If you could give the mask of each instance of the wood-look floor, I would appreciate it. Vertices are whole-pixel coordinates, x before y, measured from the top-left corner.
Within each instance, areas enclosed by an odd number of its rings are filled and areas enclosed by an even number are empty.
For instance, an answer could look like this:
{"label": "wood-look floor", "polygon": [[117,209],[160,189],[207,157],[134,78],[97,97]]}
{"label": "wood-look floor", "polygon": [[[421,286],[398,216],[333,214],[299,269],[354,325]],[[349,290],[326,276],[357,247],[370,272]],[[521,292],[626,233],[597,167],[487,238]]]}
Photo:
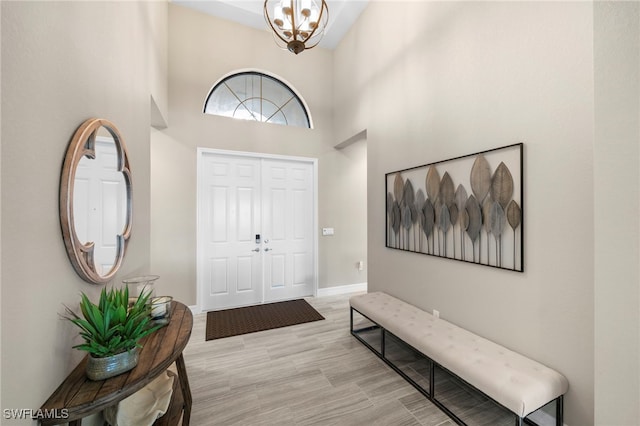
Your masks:
{"label": "wood-look floor", "polygon": [[205,342],[205,314],[195,315],[192,336],[184,354],[193,397],[191,424],[196,426],[217,425],[391,425],[454,426],[451,420],[369,350],[349,334],[349,295],[306,299],[326,318],[321,321]]}

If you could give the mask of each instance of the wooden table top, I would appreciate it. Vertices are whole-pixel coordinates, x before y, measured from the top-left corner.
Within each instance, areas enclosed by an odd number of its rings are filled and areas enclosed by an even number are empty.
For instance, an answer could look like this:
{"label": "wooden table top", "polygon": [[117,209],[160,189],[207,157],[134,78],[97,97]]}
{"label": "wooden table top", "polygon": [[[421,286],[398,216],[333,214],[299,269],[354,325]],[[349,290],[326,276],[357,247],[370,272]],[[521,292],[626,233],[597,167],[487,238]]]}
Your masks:
{"label": "wooden table top", "polygon": [[131,370],[120,375],[101,381],[92,381],[87,378],[85,372],[87,356],[81,361],[41,407],[42,411],[48,413],[57,413],[59,418],[43,418],[39,420],[42,425],[54,425],[74,421],[98,412],[110,406],[131,395],[145,386],[162,373],[179,357],[189,341],[193,325],[193,316],[189,308],[180,302],[173,301],[171,307],[171,316],[169,324],[141,340],[142,345],[137,366]]}

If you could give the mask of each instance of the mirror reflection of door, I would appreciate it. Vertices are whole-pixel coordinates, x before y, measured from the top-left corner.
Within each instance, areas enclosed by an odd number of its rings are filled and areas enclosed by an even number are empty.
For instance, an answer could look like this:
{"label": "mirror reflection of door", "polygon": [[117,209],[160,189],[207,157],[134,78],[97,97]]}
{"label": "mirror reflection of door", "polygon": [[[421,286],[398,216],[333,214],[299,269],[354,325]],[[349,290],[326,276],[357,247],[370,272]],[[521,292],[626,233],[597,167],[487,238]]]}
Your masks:
{"label": "mirror reflection of door", "polygon": [[126,188],[123,174],[118,171],[118,156],[114,141],[104,128],[101,128],[96,139],[95,147],[96,159],[84,157],[80,160],[76,173],[74,185],[74,219],[75,227],[78,238],[82,243],[93,242],[95,246],[94,251],[94,261],[98,274],[105,275],[112,269],[115,263],[117,254],[117,235],[122,234],[126,218]]}

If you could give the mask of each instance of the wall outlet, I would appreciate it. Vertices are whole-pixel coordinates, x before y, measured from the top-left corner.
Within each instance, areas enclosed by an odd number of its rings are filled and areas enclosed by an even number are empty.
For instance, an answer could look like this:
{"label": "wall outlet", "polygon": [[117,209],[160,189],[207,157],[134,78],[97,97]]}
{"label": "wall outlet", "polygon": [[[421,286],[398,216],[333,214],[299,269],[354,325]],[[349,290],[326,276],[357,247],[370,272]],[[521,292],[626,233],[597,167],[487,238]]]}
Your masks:
{"label": "wall outlet", "polygon": [[435,318],[439,318],[440,316],[440,315],[439,311],[434,309],[433,311],[433,315]]}
{"label": "wall outlet", "polygon": [[364,263],[362,260],[357,262],[357,267],[358,271],[363,271],[364,267]]}

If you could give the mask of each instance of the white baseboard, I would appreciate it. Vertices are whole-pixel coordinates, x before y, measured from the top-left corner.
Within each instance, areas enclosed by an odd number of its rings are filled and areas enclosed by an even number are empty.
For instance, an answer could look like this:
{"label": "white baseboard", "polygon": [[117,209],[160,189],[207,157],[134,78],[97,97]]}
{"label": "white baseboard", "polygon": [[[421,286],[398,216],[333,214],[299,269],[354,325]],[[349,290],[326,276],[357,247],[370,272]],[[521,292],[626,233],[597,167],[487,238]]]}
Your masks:
{"label": "white baseboard", "polygon": [[359,292],[367,291],[367,282],[361,283],[323,288],[319,288],[317,291],[317,297],[322,297],[338,295]]}
{"label": "white baseboard", "polygon": [[[322,297],[338,295],[359,292],[367,292],[367,282],[361,283],[330,287],[326,288],[319,288],[317,291],[317,297]],[[192,305],[188,306],[194,315],[199,314],[203,312],[198,305]]]}

